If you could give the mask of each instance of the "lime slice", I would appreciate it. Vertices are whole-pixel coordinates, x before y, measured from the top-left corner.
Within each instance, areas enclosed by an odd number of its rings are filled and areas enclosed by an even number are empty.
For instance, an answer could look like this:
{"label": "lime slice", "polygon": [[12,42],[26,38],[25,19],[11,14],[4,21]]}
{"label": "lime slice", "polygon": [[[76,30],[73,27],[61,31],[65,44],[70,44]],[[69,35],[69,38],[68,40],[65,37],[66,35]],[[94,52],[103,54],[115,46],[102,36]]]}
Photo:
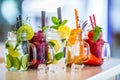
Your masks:
{"label": "lime slice", "polygon": [[49,42],[53,42],[55,44],[54,47],[55,52],[58,52],[60,49],[60,44],[58,40],[52,40]]}
{"label": "lime slice", "polygon": [[20,64],[21,66],[19,59],[14,57],[13,56],[13,61],[14,61],[13,65],[18,71],[20,68]]}
{"label": "lime slice", "polygon": [[21,63],[23,68],[26,69],[27,69],[29,60],[29,54],[24,55],[21,59]]}
{"label": "lime slice", "polygon": [[18,33],[22,34],[21,33],[25,31],[26,31],[27,35],[26,39],[28,40],[32,39],[34,35],[34,31],[33,30],[31,26],[30,28],[30,26],[26,24],[22,26],[18,29]]}
{"label": "lime slice", "polygon": [[68,38],[70,34],[71,31],[69,27],[64,25],[62,27],[61,25],[58,29],[58,35],[62,38]]}
{"label": "lime slice", "polygon": [[6,67],[9,68],[13,66],[13,65],[12,62],[13,64],[13,59],[11,55],[10,57],[9,53],[6,57]]}

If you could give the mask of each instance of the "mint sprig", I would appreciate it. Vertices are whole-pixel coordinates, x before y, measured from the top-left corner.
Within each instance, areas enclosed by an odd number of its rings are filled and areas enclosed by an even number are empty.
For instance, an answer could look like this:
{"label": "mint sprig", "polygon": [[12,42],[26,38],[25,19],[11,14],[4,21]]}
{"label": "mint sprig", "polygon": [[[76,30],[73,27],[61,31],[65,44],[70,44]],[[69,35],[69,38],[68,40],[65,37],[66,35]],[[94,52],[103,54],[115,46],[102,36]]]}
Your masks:
{"label": "mint sprig", "polygon": [[63,20],[60,24],[60,20],[54,16],[51,18],[53,25],[49,27],[57,30],[61,25],[65,25],[67,22],[67,20]]}
{"label": "mint sprig", "polygon": [[100,32],[102,32],[102,28],[97,26],[96,25],[93,31],[94,31],[93,39],[95,42],[99,39],[100,35]]}

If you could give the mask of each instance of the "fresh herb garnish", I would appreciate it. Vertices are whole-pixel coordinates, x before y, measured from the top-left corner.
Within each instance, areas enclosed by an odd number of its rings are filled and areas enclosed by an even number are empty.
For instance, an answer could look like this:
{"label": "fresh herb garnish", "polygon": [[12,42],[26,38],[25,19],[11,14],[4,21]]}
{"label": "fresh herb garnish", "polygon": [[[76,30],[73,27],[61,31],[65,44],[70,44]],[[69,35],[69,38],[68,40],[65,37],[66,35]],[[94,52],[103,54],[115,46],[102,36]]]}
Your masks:
{"label": "fresh herb garnish", "polygon": [[60,20],[54,16],[51,18],[51,19],[53,23],[53,24],[50,28],[56,29],[57,30],[61,25],[65,25],[67,22],[67,20],[63,20],[60,24]]}
{"label": "fresh herb garnish", "polygon": [[98,40],[100,36],[100,32],[102,32],[102,28],[97,26],[95,26],[94,30],[93,28],[94,35],[93,36],[93,40],[96,41]]}

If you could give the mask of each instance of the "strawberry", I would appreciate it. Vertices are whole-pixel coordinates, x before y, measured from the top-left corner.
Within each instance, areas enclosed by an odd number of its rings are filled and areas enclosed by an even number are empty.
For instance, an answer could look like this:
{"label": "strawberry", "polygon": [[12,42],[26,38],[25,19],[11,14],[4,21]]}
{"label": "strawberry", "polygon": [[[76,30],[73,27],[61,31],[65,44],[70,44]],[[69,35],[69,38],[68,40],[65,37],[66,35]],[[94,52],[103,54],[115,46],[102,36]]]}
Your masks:
{"label": "strawberry", "polygon": [[84,63],[85,65],[94,66],[99,66],[103,64],[103,59],[101,58],[97,58],[91,53],[90,52],[90,56],[89,60]]}
{"label": "strawberry", "polygon": [[93,41],[96,42],[97,40],[102,38],[102,31],[100,27],[96,26],[93,30],[89,31],[88,35],[89,39],[95,40]]}

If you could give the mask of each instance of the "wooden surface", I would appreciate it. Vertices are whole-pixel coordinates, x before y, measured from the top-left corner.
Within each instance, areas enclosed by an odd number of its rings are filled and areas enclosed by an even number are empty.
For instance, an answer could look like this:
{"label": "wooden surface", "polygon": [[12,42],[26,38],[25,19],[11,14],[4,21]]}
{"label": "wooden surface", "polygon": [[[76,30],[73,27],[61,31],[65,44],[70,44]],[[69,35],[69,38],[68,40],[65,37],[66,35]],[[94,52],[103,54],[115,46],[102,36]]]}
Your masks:
{"label": "wooden surface", "polygon": [[32,70],[21,72],[13,72],[7,71],[6,67],[5,69],[5,65],[4,63],[0,64],[0,80],[105,80],[114,76],[120,73],[120,59],[110,59],[110,60],[106,62],[100,67],[94,67],[86,66],[81,70],[83,71],[75,72],[71,72],[69,68],[68,67],[67,72],[52,73],[48,74],[38,74],[37,70]]}

